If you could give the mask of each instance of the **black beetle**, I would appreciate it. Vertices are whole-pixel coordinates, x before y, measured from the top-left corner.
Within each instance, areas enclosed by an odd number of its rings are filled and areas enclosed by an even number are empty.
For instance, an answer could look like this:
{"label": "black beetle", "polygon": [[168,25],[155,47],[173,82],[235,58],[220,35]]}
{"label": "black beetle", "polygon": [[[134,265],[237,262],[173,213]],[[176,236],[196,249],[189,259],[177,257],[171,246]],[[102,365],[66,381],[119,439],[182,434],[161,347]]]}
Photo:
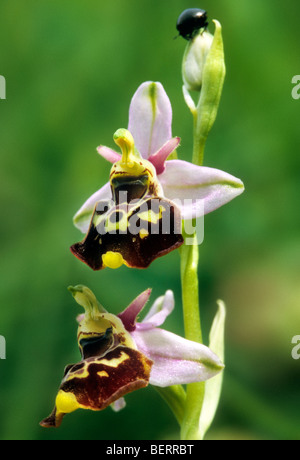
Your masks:
{"label": "black beetle", "polygon": [[184,39],[189,40],[193,39],[200,29],[206,29],[208,25],[207,17],[207,13],[205,10],[201,9],[194,8],[190,8],[183,11],[178,18],[176,27],[179,33]]}

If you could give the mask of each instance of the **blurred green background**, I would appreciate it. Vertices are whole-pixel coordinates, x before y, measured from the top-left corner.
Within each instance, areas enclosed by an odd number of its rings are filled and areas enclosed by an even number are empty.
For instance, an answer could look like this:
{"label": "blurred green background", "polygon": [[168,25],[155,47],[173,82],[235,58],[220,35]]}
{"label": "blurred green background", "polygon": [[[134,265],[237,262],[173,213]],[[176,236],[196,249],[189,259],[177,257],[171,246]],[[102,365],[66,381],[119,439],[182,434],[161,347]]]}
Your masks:
{"label": "blurred green background", "polygon": [[179,256],[176,252],[154,262],[147,271],[122,269],[93,272],[70,253],[69,246],[83,237],[72,225],[72,216],[86,199],[106,181],[111,166],[96,154],[98,144],[114,147],[112,136],[116,129],[127,126],[130,99],[139,85],[146,80],[161,81],[173,105],[173,134],[181,137],[180,158],[191,161],[192,143],[192,119],[182,97],[181,62],[186,43],[182,38],[173,41],[177,17],[185,7],[207,8],[210,19],[217,18],[222,23],[226,54],[227,74],[218,117],[206,147],[205,165],[222,169],[242,179],[247,191],[234,201],[205,218],[205,242],[200,248],[200,299],[205,339],[216,310],[216,300],[220,298],[227,303],[226,368],[221,401],[214,424],[207,437],[211,439],[300,439],[300,362],[291,359],[292,337],[300,333],[299,144],[300,101],[291,99],[292,76],[300,73],[299,1],[288,0],[284,3],[273,0],[204,0],[197,2],[182,0],[115,0],[111,2],[67,0],[2,2],[0,6],[0,73],[7,81],[7,100],[0,100],[0,121],[1,160],[0,179],[1,239],[0,334],[6,338],[8,359],[0,361],[0,438],[4,440],[19,439],[178,439],[178,427],[169,409],[152,387],[127,395],[127,409],[116,414],[109,408],[103,412],[78,411],[66,417],[59,430],[44,430],[38,422],[51,412],[65,365],[78,361],[75,317],[81,311],[67,290],[68,285],[85,284],[94,290],[102,304],[116,314],[147,287],[153,287],[152,299],[173,288],[176,298],[176,311],[166,321],[165,328],[183,334],[179,272]]}

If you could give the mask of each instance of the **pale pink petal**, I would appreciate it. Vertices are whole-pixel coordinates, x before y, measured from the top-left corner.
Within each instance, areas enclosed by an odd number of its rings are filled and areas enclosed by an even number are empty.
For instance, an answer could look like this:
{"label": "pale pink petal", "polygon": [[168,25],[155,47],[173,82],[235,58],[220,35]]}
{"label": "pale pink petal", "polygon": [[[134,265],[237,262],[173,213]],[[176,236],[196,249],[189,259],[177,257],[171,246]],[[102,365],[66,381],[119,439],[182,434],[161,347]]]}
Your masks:
{"label": "pale pink petal", "polygon": [[227,173],[217,169],[194,165],[188,162],[180,160],[172,160],[165,162],[166,170],[158,177],[163,188],[165,197],[175,202],[181,209],[182,219],[192,219],[211,212],[232,200],[244,191],[244,186],[241,180]]}
{"label": "pale pink petal", "polygon": [[121,154],[118,153],[112,149],[108,147],[104,146],[99,146],[97,149],[98,153],[104,158],[111,163],[113,163],[117,162],[121,160]]}
{"label": "pale pink petal", "polygon": [[96,203],[102,200],[111,200],[112,198],[110,183],[106,183],[103,187],[96,192],[86,201],[75,215],[73,219],[74,225],[83,233],[87,233]]}
{"label": "pale pink petal", "polygon": [[118,412],[124,408],[125,408],[126,404],[126,402],[124,398],[122,397],[113,402],[110,406],[114,412]]}
{"label": "pale pink petal", "polygon": [[131,101],[129,112],[129,120],[128,129],[133,136],[137,148],[141,154],[146,159],[160,149],[172,136],[171,126],[172,122],[172,110],[170,101],[161,83],[157,82],[144,82],[137,90]]}
{"label": "pale pink petal", "polygon": [[140,294],[123,312],[121,312],[118,316],[121,320],[123,322],[124,326],[127,331],[131,332],[135,329],[137,317],[140,312],[144,307],[147,302],[148,301],[151,294],[151,289],[147,289],[147,290]]}
{"label": "pale pink petal", "polygon": [[139,350],[154,362],[151,372],[150,381],[152,385],[163,387],[178,384],[185,384],[207,380],[218,374],[224,367],[219,358],[207,347],[201,344],[188,340],[162,329],[156,328],[145,331],[135,331],[131,334]]}
{"label": "pale pink petal", "polygon": [[171,154],[178,146],[180,142],[180,138],[178,136],[167,141],[158,151],[151,155],[150,155],[148,159],[155,167],[158,175],[163,173],[165,169],[165,162],[167,159]]}
{"label": "pale pink petal", "polygon": [[145,330],[161,326],[173,310],[175,305],[174,295],[172,291],[168,290],[165,295],[158,298],[154,303],[150,309],[148,313],[141,323],[138,323],[136,326],[138,331]]}

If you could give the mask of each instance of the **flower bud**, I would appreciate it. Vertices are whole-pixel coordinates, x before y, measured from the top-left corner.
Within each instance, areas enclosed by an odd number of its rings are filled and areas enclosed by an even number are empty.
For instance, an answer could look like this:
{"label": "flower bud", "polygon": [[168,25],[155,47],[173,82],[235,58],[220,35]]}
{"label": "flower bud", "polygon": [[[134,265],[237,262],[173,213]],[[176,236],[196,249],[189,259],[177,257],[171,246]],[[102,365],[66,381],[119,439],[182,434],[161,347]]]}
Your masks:
{"label": "flower bud", "polygon": [[[200,33],[190,41],[184,55],[183,64],[183,78],[184,82],[183,91],[184,99],[194,118],[194,140],[193,163],[200,166],[203,164],[204,150],[205,144],[209,133],[216,119],[226,71],[224,53],[221,24],[217,20],[213,20],[215,27],[214,37],[205,31]],[[189,92],[190,90],[199,91],[199,99],[196,105]]]}
{"label": "flower bud", "polygon": [[207,56],[211,48],[213,37],[209,32],[205,31],[200,33],[189,42],[186,49],[183,60],[182,69],[182,74],[185,87],[190,91],[200,91],[202,85],[203,71]]}

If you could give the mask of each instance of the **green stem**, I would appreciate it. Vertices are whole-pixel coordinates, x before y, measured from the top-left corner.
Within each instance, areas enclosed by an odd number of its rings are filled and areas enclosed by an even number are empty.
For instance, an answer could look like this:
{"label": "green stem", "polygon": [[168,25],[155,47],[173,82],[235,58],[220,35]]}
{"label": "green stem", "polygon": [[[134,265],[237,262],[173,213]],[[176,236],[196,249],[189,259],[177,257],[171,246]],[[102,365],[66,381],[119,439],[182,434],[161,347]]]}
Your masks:
{"label": "green stem", "polygon": [[197,110],[193,115],[194,121],[194,136],[193,149],[193,153],[192,162],[197,165],[202,165],[204,161],[204,152],[207,136],[202,134],[201,130],[198,129],[199,119]]}
{"label": "green stem", "polygon": [[[182,295],[183,310],[185,333],[185,337],[189,340],[202,343],[202,336],[199,305],[198,278],[198,247],[196,234],[194,234],[191,245],[184,244],[181,248],[180,252],[181,258],[181,273]],[[205,387],[204,382],[191,383],[187,385],[187,389],[184,416],[181,426],[181,438],[184,440],[195,440],[199,439],[199,421],[204,397]]]}
{"label": "green stem", "polygon": [[[189,235],[189,242],[193,244],[186,245],[186,243],[180,248],[181,264],[181,277],[182,291],[183,311],[185,331],[185,335],[188,340],[193,340],[198,342],[202,342],[202,337],[199,304],[198,275],[198,258],[199,260],[198,250],[197,237],[195,233],[192,238]],[[183,229],[183,235],[186,240],[185,232]]]}
{"label": "green stem", "polygon": [[[204,65],[202,79],[202,85],[197,106],[195,108],[190,102],[187,94],[184,96],[193,115],[193,163],[199,166],[203,166],[205,143],[216,118],[223,86],[225,74],[224,54],[221,27],[219,21],[214,21],[216,28],[212,44]],[[202,337],[199,304],[198,279],[198,261],[199,257],[197,239],[195,234],[192,246],[184,244],[181,249],[181,272],[182,294],[183,310],[186,338],[198,342],[202,343]],[[187,385],[186,407],[183,422],[181,426],[181,433],[182,439],[201,439],[201,433],[199,429],[199,423],[204,399],[205,389],[205,382],[200,382]]]}

